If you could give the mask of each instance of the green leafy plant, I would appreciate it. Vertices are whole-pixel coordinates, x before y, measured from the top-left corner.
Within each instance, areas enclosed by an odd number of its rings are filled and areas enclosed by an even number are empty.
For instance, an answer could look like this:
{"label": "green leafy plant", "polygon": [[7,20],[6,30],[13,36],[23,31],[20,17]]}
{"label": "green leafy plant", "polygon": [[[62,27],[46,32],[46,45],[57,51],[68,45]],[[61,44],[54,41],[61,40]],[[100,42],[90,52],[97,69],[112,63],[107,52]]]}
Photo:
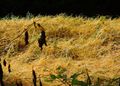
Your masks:
{"label": "green leafy plant", "polygon": [[[119,86],[120,82],[118,81],[120,81],[120,77],[107,81],[108,85],[105,85],[105,83],[102,83],[100,80],[102,79],[98,78],[96,82],[92,82],[92,81],[87,69],[86,68],[86,72],[81,72],[82,73],[77,72],[72,74],[72,75],[68,77],[67,73],[65,72],[68,71],[64,68],[60,66],[56,69],[57,71],[57,73],[55,74],[50,74],[49,77],[46,78],[46,81],[49,82],[58,81],[56,82],[61,82],[61,84],[64,84],[66,86],[102,86],[100,85],[105,86],[117,86],[115,85]],[[79,80],[78,81],[78,76],[82,75],[84,73],[86,74],[86,80],[85,81]]]}
{"label": "green leafy plant", "polygon": [[61,83],[66,85],[69,86],[89,86],[87,82],[85,81],[81,81],[77,79],[78,76],[82,74],[83,73],[76,73],[72,74],[69,78],[65,72],[68,71],[66,69],[60,66],[56,69],[58,73],[56,74],[50,74],[49,79],[48,77],[47,81],[52,81],[50,82],[56,81],[61,82]]}

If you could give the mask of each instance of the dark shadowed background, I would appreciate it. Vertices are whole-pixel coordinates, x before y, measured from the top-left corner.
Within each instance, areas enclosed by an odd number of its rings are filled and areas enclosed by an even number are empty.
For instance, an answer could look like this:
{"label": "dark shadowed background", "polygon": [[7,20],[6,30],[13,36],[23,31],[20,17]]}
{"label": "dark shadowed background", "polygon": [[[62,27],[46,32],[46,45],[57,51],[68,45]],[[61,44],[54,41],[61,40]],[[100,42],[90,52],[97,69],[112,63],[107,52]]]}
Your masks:
{"label": "dark shadowed background", "polygon": [[25,16],[28,11],[34,15],[39,15],[37,14],[46,15],[54,15],[62,13],[65,13],[69,15],[79,15],[90,16],[105,15],[109,15],[115,17],[115,16],[119,16],[120,14],[120,6],[118,1],[114,0],[1,0],[0,3],[0,17],[3,17],[9,14],[12,14],[18,16]]}

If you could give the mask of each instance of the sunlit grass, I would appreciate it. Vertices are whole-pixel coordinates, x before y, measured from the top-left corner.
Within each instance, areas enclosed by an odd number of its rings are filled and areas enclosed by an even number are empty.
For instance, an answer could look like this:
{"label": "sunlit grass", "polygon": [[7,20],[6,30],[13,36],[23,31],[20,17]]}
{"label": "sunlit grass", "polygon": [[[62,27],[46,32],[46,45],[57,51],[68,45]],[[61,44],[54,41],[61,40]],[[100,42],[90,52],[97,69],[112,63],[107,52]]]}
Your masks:
{"label": "sunlit grass", "polygon": [[[30,36],[29,38],[30,44],[27,46],[24,45],[24,34],[20,37],[13,41],[10,48],[7,53],[1,55],[1,58],[5,58],[11,65],[12,71],[10,75],[7,73],[7,69],[5,68],[4,67],[5,73],[9,77],[13,76],[24,80],[24,78],[31,78],[31,72],[33,67],[36,70],[37,76],[45,76],[55,72],[55,69],[59,66],[61,66],[67,68],[68,72],[67,74],[70,75],[75,72],[83,71],[87,68],[89,71],[90,76],[94,77],[94,79],[98,78],[99,77],[107,79],[111,79],[116,77],[120,77],[120,20],[119,18],[113,19],[104,17],[104,16],[93,18],[88,18],[67,16],[63,14],[59,14],[61,15],[51,16],[44,16],[30,17],[22,18],[14,17],[10,19],[4,18],[0,20],[0,53],[2,53],[4,49],[11,41],[13,39],[23,31],[27,26],[35,21],[41,24],[45,29],[47,38],[46,38],[48,46],[44,46],[43,48],[44,48],[42,52],[38,46],[37,39],[38,41],[39,31],[35,30],[34,26],[29,27],[29,32]],[[43,83],[47,86],[50,85],[42,79]],[[56,85],[53,83],[51,83],[51,86]]]}

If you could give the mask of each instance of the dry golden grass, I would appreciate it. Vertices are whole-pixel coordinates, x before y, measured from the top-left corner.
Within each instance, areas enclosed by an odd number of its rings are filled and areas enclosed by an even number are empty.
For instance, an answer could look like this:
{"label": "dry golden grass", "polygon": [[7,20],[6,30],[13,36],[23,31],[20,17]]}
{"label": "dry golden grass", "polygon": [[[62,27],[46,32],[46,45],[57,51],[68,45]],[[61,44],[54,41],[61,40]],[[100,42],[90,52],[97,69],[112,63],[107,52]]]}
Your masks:
{"label": "dry golden grass", "polygon": [[[7,68],[2,68],[4,69],[5,79],[6,81],[10,79],[12,82],[11,77],[14,77],[13,81],[17,79],[21,79],[26,82],[23,83],[28,85],[32,83],[31,79],[32,75],[32,69],[35,69],[36,72],[38,77],[40,76],[43,77],[55,72],[57,67],[59,66],[66,67],[68,76],[76,72],[84,71],[87,68],[89,71],[90,76],[95,77],[93,78],[101,77],[99,78],[111,79],[116,77],[120,77],[120,18],[112,19],[111,18],[107,19],[106,18],[102,16],[97,18],[92,18],[74,17],[62,15],[58,15],[56,16],[39,16],[31,18],[21,18],[3,19],[0,20],[0,53],[4,51],[3,50],[11,41],[14,38],[18,35],[30,24],[34,21],[36,21],[42,25],[45,29],[47,37],[47,42],[48,46],[44,46],[44,48],[42,52],[38,46],[37,40],[40,32],[36,32],[35,28],[33,26],[29,28],[30,37],[30,43],[28,46],[24,46],[24,34],[20,37],[13,41],[10,48],[6,54],[1,54],[0,58],[2,58],[1,61],[2,62],[4,57],[11,65],[11,70],[13,71],[9,74],[7,71]],[[42,78],[43,86],[55,86],[58,84],[56,83],[48,83],[44,81],[44,78]],[[85,78],[83,77],[79,77],[81,80]]]}

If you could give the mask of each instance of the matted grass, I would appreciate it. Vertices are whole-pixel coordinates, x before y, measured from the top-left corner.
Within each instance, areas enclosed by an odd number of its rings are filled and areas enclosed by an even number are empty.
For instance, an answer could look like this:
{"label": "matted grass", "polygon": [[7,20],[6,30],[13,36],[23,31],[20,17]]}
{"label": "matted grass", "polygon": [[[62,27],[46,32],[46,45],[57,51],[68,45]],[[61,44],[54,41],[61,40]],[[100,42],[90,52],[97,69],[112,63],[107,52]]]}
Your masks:
{"label": "matted grass", "polygon": [[[52,73],[55,73],[57,66],[61,66],[67,69],[67,72],[68,76],[76,72],[85,71],[85,69],[88,69],[89,73],[92,78],[93,82],[99,77],[99,78],[108,80],[111,79],[115,78],[120,77],[120,18],[113,19],[104,17],[104,16],[93,18],[88,18],[67,16],[63,14],[59,14],[61,15],[51,16],[40,16],[29,18],[20,18],[14,17],[10,19],[5,18],[0,20],[0,49],[1,57],[1,64],[4,58],[8,61],[7,62],[11,64],[11,68],[12,72],[9,74],[6,67],[3,67],[4,73],[4,81],[12,80],[10,81],[13,82],[17,79],[21,79],[24,83],[24,84],[28,84],[25,86],[30,86],[31,83],[32,85],[32,69],[36,70],[37,76],[38,77],[42,77],[42,80],[43,86],[56,86],[60,83],[49,83],[44,81],[44,77],[47,76]],[[5,48],[11,41],[13,39],[23,31],[29,24],[33,23],[33,21],[37,21],[39,23],[45,28],[46,34],[46,38],[48,46],[44,46],[43,49],[42,53],[39,47],[37,42],[39,34],[39,30],[35,30],[34,26],[29,27],[29,34],[30,34],[29,38],[30,44],[26,46],[24,44],[24,34],[20,37],[13,41],[10,48],[7,53],[2,53]],[[78,77],[81,81],[85,79],[85,76],[80,76]]]}

